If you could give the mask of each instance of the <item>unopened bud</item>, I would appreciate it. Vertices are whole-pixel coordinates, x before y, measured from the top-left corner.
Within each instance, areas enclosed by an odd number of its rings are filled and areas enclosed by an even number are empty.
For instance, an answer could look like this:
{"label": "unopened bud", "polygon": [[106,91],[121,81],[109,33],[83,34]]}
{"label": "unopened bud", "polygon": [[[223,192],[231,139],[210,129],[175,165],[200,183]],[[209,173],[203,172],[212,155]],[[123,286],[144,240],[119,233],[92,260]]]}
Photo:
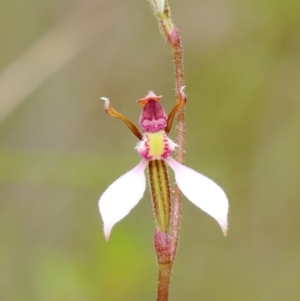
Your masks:
{"label": "unopened bud", "polygon": [[157,12],[161,14],[164,12],[165,4],[166,1],[164,0],[149,0],[151,5],[152,6],[155,13]]}

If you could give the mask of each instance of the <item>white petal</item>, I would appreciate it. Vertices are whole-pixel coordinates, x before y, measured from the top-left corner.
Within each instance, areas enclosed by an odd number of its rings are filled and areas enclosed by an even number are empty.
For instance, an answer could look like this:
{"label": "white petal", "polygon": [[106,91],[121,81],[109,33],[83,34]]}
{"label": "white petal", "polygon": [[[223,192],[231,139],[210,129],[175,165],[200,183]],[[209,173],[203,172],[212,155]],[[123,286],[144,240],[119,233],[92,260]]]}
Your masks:
{"label": "white petal", "polygon": [[223,190],[214,182],[208,178],[201,174],[179,163],[169,156],[166,160],[175,173],[175,178],[179,188],[186,197],[193,203],[198,207],[211,216],[219,223],[225,236],[227,232],[227,221],[228,207],[229,207],[227,198]]}
{"label": "white petal", "polygon": [[111,231],[113,227],[116,223],[122,219],[136,206],[139,201],[143,196],[145,189],[146,185],[146,181],[144,171],[148,161],[142,160],[135,168],[129,171],[125,174],[112,183],[102,195],[99,201],[99,208],[102,218],[104,225],[104,231],[106,239],[108,240]]}

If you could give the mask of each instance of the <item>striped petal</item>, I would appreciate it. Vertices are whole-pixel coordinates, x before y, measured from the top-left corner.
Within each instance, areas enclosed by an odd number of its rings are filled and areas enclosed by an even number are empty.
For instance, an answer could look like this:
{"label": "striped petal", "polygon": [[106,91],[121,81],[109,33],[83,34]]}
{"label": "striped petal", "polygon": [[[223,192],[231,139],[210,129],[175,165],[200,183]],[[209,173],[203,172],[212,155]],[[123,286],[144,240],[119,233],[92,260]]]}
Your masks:
{"label": "striped petal", "polygon": [[229,207],[227,198],[224,192],[218,185],[208,178],[197,172],[179,163],[169,156],[165,161],[166,161],[173,170],[175,174],[176,183],[183,194],[194,204],[205,212],[211,216],[218,222],[221,227],[224,234],[226,237],[227,231],[227,221],[228,207]]}
{"label": "striped petal", "polygon": [[115,224],[126,216],[137,204],[143,196],[145,189],[146,185],[146,181],[144,171],[148,161],[142,160],[135,168],[129,171],[125,174],[119,178],[107,188],[100,198],[99,203],[99,208],[102,218],[104,225],[104,233],[107,240],[109,239],[110,233],[112,229]]}

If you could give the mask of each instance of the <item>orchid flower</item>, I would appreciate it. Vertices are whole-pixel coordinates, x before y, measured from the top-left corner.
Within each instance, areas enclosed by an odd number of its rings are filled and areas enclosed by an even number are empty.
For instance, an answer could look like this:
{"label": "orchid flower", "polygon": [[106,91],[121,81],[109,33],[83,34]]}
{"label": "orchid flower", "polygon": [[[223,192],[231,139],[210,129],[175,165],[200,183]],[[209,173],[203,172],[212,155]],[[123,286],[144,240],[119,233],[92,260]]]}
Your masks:
{"label": "orchid flower", "polygon": [[138,203],[142,199],[146,186],[145,168],[148,166],[152,198],[154,207],[154,212],[158,229],[162,232],[167,233],[169,225],[171,204],[170,195],[170,189],[166,162],[174,172],[177,185],[185,197],[195,205],[215,219],[221,227],[222,231],[226,236],[227,226],[228,200],[223,190],[215,183],[210,179],[188,167],[181,164],[172,158],[171,154],[177,145],[167,136],[170,130],[172,125],[173,118],[178,110],[185,104],[186,98],[182,88],[180,98],[171,112],[168,117],[159,102],[161,97],[156,95],[151,90],[145,98],[138,100],[138,103],[142,106],[142,110],[139,121],[143,133],[142,135],[134,124],[121,114],[114,110],[107,98],[102,98],[105,102],[105,110],[111,116],[121,119],[140,140],[135,148],[140,155],[141,159],[137,166],[123,175],[110,185],[104,192],[100,198],[99,203],[99,208],[104,224],[104,234],[108,241],[113,226],[127,215]]}

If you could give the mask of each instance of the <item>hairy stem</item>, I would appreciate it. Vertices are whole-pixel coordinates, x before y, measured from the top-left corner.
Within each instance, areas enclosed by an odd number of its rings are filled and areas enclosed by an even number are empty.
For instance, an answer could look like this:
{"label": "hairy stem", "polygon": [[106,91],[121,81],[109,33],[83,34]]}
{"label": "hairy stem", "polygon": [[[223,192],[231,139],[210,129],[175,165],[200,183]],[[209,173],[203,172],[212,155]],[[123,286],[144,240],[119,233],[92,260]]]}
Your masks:
{"label": "hairy stem", "polygon": [[157,301],[168,301],[169,289],[171,274],[171,265],[167,264],[159,264],[158,284],[157,299]]}
{"label": "hairy stem", "polygon": [[[183,66],[183,48],[179,33],[171,18],[169,5],[167,1],[150,0],[150,3],[158,20],[160,30],[164,38],[171,48],[173,57],[175,76],[176,95],[177,103],[182,103],[186,101],[186,97],[183,92],[184,81]],[[177,251],[180,224],[181,210],[181,193],[177,185],[175,184],[173,195],[173,198],[171,216],[172,220],[170,230],[170,236],[168,235],[170,239],[169,262],[165,264],[161,264],[159,260],[160,255],[157,251],[157,256],[159,264],[159,273],[157,297],[157,301],[167,301],[172,267]],[[183,163],[184,159],[184,149],[185,127],[185,118],[184,105],[177,111],[176,141],[179,146],[177,149],[176,158],[178,162]],[[164,6],[162,9],[159,5],[164,1]]]}
{"label": "hairy stem", "polygon": [[158,282],[157,295],[157,301],[168,301],[169,287],[170,283],[172,266],[173,264],[171,256],[171,241],[169,235],[156,229],[155,236],[155,248],[157,257],[157,261],[159,266]]}

